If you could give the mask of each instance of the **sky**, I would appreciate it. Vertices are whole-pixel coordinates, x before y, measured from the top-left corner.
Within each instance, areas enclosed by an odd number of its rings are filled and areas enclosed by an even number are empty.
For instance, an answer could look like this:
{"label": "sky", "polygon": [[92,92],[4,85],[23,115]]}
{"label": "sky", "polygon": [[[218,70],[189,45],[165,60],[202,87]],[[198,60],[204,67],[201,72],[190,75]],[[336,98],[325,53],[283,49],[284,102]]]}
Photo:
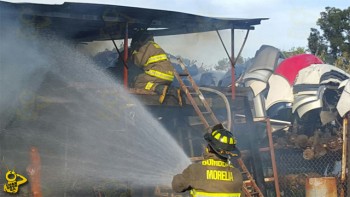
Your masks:
{"label": "sky", "polygon": [[[288,50],[294,47],[307,47],[307,39],[310,32],[310,28],[317,28],[316,21],[320,16],[320,12],[325,11],[325,7],[334,7],[344,9],[350,6],[349,0],[174,0],[170,1],[160,0],[90,0],[83,1],[89,3],[113,4],[127,6],[169,10],[214,17],[247,18],[270,18],[267,20],[262,21],[261,25],[255,26],[255,30],[250,31],[248,39],[242,53],[243,58],[253,57],[260,46],[265,44],[273,46],[282,50]],[[210,66],[216,64],[218,60],[226,57],[226,54],[215,31],[203,34],[192,34],[176,36],[168,36],[156,37],[154,41],[158,42],[166,52],[176,55],[195,60],[199,63]],[[235,30],[235,50],[237,54],[242,44],[246,31],[242,30]],[[230,49],[231,42],[229,29],[220,32],[227,48]],[[93,43],[91,46],[96,50],[102,50],[106,48],[113,48],[112,43],[104,44],[106,43]],[[41,3],[54,3],[59,4],[65,2],[62,0],[35,0],[30,2]],[[11,0],[8,2],[28,2],[30,1]],[[69,2],[81,2],[82,0],[69,0]]]}

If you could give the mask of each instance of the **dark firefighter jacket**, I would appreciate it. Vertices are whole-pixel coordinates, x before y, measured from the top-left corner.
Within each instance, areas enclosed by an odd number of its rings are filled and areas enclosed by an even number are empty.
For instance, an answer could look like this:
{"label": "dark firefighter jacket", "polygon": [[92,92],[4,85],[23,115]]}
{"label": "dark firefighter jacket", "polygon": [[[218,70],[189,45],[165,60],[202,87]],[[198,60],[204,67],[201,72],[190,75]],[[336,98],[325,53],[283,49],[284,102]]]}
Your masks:
{"label": "dark firefighter jacket", "polygon": [[138,50],[133,52],[132,57],[134,64],[135,64],[140,67],[145,71],[145,73],[151,76],[161,79],[172,82],[174,78],[173,69],[174,71],[174,69],[171,63],[168,59],[166,54],[162,48],[159,45],[152,41],[148,41],[145,45],[141,46]]}
{"label": "dark firefighter jacket", "polygon": [[204,160],[198,163],[191,164],[184,170],[182,174],[178,174],[173,177],[172,187],[175,192],[183,192],[187,190],[191,190],[192,196],[201,197],[212,197],[216,196],[227,197],[237,197],[244,196],[242,193],[243,179],[240,170],[219,159],[215,154],[209,153],[204,154]]}

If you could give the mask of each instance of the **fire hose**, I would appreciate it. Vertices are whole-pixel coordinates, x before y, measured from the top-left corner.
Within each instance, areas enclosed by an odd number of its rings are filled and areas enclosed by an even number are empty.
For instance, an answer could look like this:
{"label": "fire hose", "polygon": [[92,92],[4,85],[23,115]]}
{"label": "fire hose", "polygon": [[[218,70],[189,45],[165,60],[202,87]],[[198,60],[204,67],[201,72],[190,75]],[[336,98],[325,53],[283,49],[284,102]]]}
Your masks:
{"label": "fire hose", "polygon": [[231,111],[229,102],[226,96],[221,92],[217,90],[211,88],[205,87],[199,87],[200,90],[203,90],[209,92],[214,93],[220,96],[223,100],[225,104],[227,115],[227,129],[230,130],[231,130]]}

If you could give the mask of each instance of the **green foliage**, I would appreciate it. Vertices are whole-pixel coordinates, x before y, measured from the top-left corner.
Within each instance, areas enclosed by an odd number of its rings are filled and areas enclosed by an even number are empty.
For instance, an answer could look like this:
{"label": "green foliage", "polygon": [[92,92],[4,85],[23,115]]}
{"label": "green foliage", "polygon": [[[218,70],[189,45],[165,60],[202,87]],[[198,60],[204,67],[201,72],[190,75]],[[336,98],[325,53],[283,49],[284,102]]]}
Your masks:
{"label": "green foliage", "polygon": [[202,72],[207,72],[212,70],[212,67],[207,65],[204,65],[204,63],[202,63],[201,66],[198,67],[198,71],[201,73]]}
{"label": "green foliage", "polygon": [[[230,69],[231,65],[231,63],[229,59],[228,58],[224,58],[220,60],[219,60],[217,64],[214,67],[215,70],[221,70],[226,71]],[[236,63],[237,64],[244,64],[245,60],[243,59],[245,58],[239,57]]]}
{"label": "green foliage", "polygon": [[350,53],[350,6],[346,9],[342,10],[337,8],[331,7],[326,7],[324,12],[319,13],[321,17],[317,20],[317,24],[322,32],[322,35],[318,29],[312,28],[308,39],[308,46],[311,53],[320,57],[324,61],[328,63],[333,64],[347,72],[349,72],[350,67],[349,63]]}
{"label": "green foliage", "polygon": [[337,59],[335,61],[335,66],[336,66],[341,69],[350,74],[350,53],[346,52],[342,53],[342,56],[337,57]]}
{"label": "green foliage", "polygon": [[217,64],[217,65],[214,66],[214,69],[217,70],[228,70],[230,68],[231,64],[228,58],[224,58],[220,60],[219,60]]}
{"label": "green foliage", "polygon": [[349,34],[350,30],[350,7],[344,10],[341,10],[337,8],[331,7],[326,7],[326,11],[321,13],[321,18],[318,19],[317,24],[323,32],[323,37],[328,41],[328,45],[329,53],[335,58],[342,55],[343,52],[350,52],[349,42],[350,40]]}
{"label": "green foliage", "polygon": [[300,54],[304,54],[308,52],[308,49],[307,49],[303,47],[293,47],[287,51],[282,51],[282,52],[285,56],[286,58],[296,55]]}
{"label": "green foliage", "polygon": [[311,32],[308,39],[308,47],[310,52],[315,55],[319,55],[323,52],[327,51],[327,44],[326,46],[324,37],[322,37],[320,33],[317,29],[313,28],[311,28]]}

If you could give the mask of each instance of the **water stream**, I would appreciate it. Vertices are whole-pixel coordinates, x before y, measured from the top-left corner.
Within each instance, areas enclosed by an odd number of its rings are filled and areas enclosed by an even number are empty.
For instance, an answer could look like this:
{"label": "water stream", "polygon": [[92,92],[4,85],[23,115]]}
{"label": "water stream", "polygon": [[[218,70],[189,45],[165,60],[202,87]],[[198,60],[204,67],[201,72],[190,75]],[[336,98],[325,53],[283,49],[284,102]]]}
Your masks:
{"label": "water stream", "polygon": [[[1,35],[0,57],[1,62],[0,109],[1,118],[0,143],[1,171],[15,168],[17,172],[28,177],[26,169],[30,162],[29,151],[32,146],[37,147],[41,157],[42,169],[42,189],[45,196],[82,195],[87,191],[87,196],[92,189],[112,184],[115,189],[119,185],[150,187],[158,185],[169,185],[173,175],[180,172],[190,163],[189,159],[181,148],[162,125],[142,105],[139,101],[125,91],[122,86],[98,69],[90,59],[79,52],[75,46],[61,40],[53,38],[39,40],[27,39],[18,39],[18,35],[5,34]],[[2,175],[0,179],[0,184],[7,182]],[[22,188],[23,192],[30,189],[28,185]]]}

